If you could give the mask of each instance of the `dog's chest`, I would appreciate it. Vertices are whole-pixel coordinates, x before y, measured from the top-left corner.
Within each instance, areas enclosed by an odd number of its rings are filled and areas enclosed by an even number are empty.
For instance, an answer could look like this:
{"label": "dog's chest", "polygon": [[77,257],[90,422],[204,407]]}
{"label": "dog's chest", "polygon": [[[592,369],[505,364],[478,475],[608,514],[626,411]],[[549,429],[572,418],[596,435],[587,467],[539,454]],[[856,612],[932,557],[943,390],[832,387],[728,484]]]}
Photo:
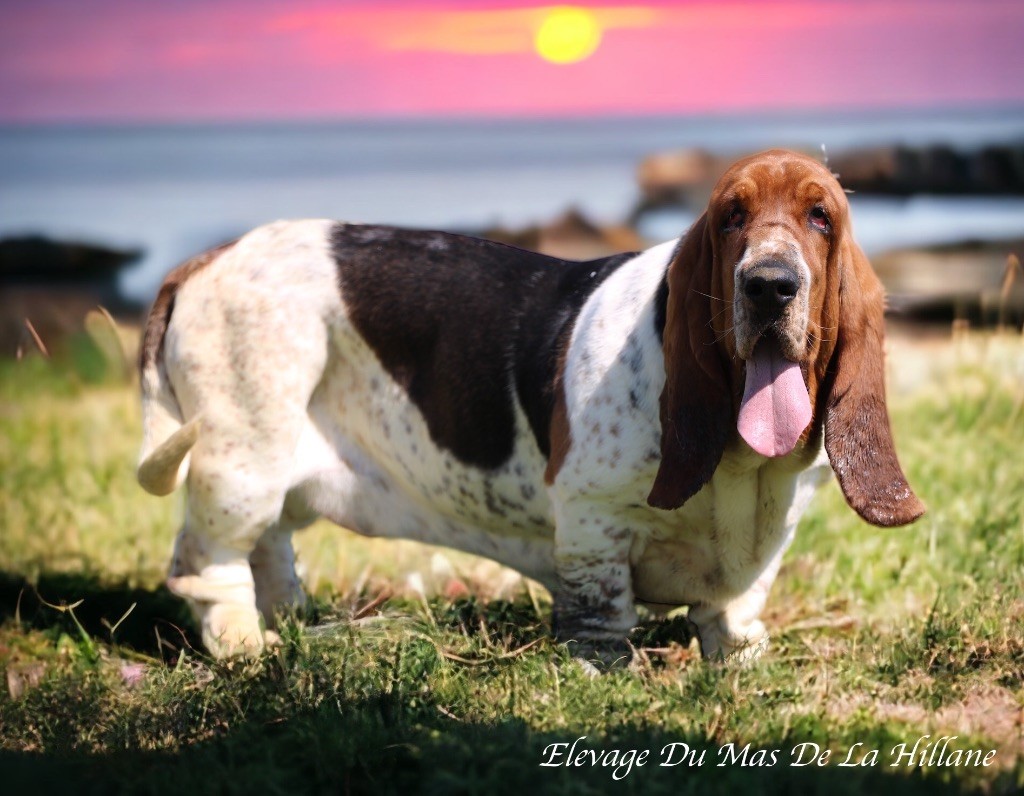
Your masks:
{"label": "dog's chest", "polygon": [[796,461],[767,461],[740,444],[727,453],[711,481],[695,496],[675,512],[658,512],[659,518],[646,536],[639,536],[634,548],[633,573],[635,594],[639,600],[670,605],[724,602],[745,592],[790,542],[798,520],[819,482],[817,468],[802,471]]}

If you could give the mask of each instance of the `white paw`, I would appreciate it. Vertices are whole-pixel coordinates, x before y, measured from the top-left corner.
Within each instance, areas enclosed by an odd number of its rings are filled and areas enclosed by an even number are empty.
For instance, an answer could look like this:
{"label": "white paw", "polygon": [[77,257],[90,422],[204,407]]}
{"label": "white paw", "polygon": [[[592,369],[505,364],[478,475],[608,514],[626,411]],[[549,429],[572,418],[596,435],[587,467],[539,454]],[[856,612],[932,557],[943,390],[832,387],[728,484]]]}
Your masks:
{"label": "white paw", "polygon": [[703,657],[709,660],[743,664],[752,662],[758,659],[768,647],[769,636],[763,623],[756,619],[747,625],[741,632],[731,629],[723,629],[719,620],[698,627]]}
{"label": "white paw", "polygon": [[219,659],[236,658],[240,657],[253,658],[260,655],[267,644],[256,607],[222,603],[203,607],[201,620],[203,644],[213,657]]}
{"label": "white paw", "polygon": [[212,656],[219,659],[238,657],[255,657],[261,653],[265,645],[264,632],[256,606],[252,579],[247,566],[214,565],[206,567],[200,575],[182,575],[168,578],[167,585],[170,590],[188,602],[201,628],[203,644]]}

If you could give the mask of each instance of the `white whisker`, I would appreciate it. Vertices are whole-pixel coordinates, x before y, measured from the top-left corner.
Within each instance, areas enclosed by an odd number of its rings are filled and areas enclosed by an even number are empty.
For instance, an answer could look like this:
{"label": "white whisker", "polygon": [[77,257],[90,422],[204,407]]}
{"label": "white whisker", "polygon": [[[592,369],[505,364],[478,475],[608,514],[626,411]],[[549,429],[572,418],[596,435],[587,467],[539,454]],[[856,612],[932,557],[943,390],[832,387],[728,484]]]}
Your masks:
{"label": "white whisker", "polygon": [[703,292],[692,288],[691,287],[691,291],[707,298],[725,303],[729,303],[726,300]]}

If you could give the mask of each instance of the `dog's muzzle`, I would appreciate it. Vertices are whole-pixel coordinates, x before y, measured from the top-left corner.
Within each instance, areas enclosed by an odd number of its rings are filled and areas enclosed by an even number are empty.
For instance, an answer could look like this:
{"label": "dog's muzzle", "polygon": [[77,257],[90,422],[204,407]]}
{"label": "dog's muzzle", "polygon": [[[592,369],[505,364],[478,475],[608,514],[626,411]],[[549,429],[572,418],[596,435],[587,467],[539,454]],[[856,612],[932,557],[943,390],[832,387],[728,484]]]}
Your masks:
{"label": "dog's muzzle", "polygon": [[751,318],[760,326],[770,325],[779,319],[787,307],[797,295],[800,288],[800,277],[795,268],[779,260],[766,260],[749,267],[741,275],[740,291],[747,305]]}

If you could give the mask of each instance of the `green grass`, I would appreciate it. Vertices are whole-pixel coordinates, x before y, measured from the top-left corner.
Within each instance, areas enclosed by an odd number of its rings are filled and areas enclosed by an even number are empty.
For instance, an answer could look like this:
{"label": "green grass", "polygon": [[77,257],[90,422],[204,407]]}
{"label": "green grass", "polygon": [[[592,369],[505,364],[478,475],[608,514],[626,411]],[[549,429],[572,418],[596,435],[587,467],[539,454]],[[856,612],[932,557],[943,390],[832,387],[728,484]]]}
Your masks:
{"label": "green grass", "polygon": [[[0,362],[0,665],[7,677],[0,698],[0,788],[5,792],[371,792],[762,793],[1012,793],[1024,786],[1024,340],[969,335],[954,343],[893,346],[891,411],[902,461],[930,511],[925,520],[907,529],[879,530],[860,523],[832,485],[822,491],[802,524],[766,610],[774,644],[760,661],[744,668],[700,662],[680,620],[646,624],[633,638],[641,652],[636,667],[589,680],[550,639],[550,602],[543,590],[475,558],[405,543],[366,540],[322,524],[298,539],[305,580],[316,598],[307,616],[286,622],[282,647],[253,662],[215,663],[202,654],[186,610],[161,584],[182,501],[144,495],[132,477],[140,423],[134,388],[106,377],[93,360]],[[997,750],[992,767],[890,767],[892,747],[925,736],[958,735],[951,748]],[[546,746],[588,736],[581,746],[600,752],[647,750],[646,764],[613,781],[614,767],[542,767]],[[706,754],[702,767],[660,767],[661,748],[677,741]],[[790,749],[804,741],[832,751],[828,766],[791,766]],[[730,743],[771,760],[773,766],[718,765],[720,748]],[[840,767],[850,748],[880,751],[876,766]]]}

